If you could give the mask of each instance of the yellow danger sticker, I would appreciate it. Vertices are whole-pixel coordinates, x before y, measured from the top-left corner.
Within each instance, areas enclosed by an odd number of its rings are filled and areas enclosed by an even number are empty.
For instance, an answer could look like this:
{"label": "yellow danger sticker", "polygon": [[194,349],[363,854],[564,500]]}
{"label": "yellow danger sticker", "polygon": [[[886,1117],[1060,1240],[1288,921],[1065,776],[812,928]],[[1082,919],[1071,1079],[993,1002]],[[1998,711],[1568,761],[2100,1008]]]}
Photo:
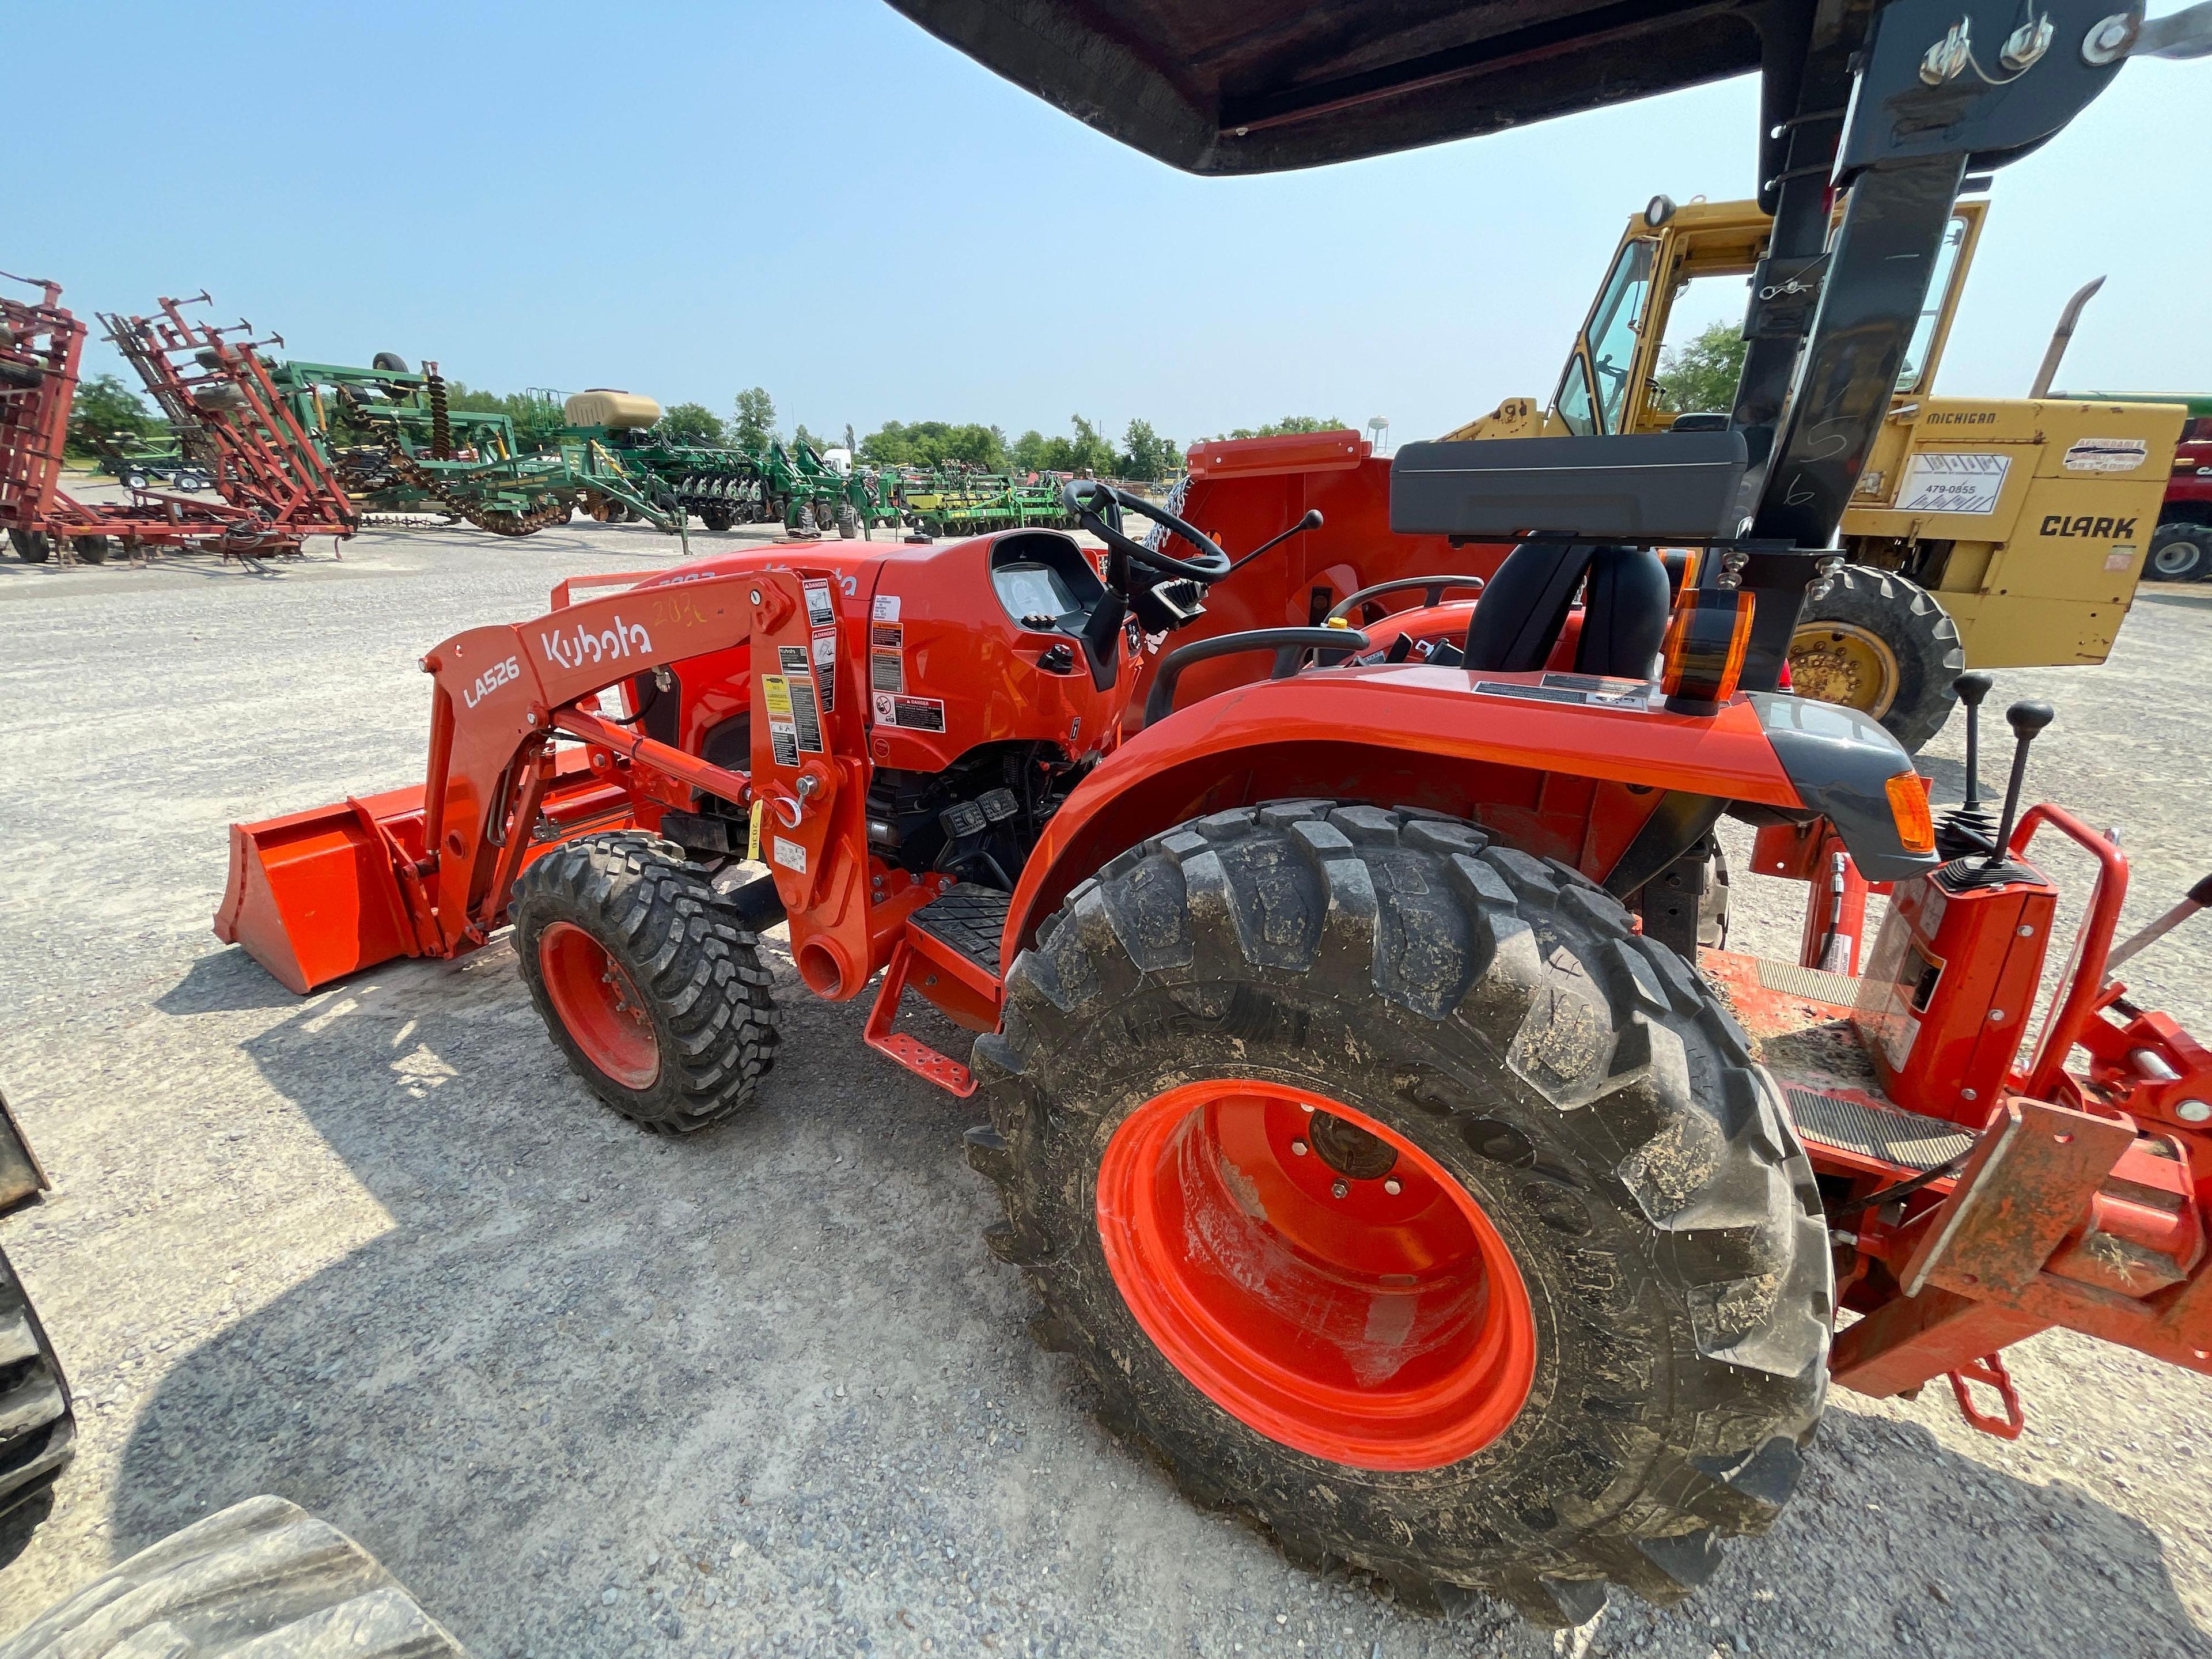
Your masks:
{"label": "yellow danger sticker", "polygon": [[760,683],[765,710],[771,719],[792,720],[793,714],[793,708],[787,681],[781,676],[763,676]]}

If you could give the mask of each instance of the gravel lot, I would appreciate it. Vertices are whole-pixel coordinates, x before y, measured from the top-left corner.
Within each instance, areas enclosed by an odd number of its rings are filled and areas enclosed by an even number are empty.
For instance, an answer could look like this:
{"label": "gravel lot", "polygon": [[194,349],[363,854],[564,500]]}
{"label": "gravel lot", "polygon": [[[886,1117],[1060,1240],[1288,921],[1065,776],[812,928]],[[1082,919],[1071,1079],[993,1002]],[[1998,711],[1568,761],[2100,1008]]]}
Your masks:
{"label": "gravel lot", "polygon": [[[865,1005],[810,1001],[781,962],[785,1048],[756,1115],[680,1147],[636,1133],[593,1104],[544,1038],[502,944],[459,965],[401,963],[298,1000],[207,930],[225,873],[224,825],[419,778],[429,694],[416,655],[461,628],[532,614],[562,575],[663,562],[671,544],[647,530],[581,526],[526,540],[374,532],[289,567],[30,568],[0,556],[0,674],[14,727],[0,793],[11,874],[0,892],[0,1076],[58,1190],[0,1228],[77,1384],[83,1440],[52,1518],[0,1573],[0,1632],[155,1537],[251,1493],[283,1493],[356,1534],[483,1658],[633,1654],[1546,1655],[2212,1653],[2212,1382],[2060,1334],[2015,1350],[2031,1430],[2010,1446],[1967,1431],[1940,1385],[1910,1404],[1836,1395],[1800,1497],[1767,1540],[1737,1546],[1715,1583],[1671,1614],[1622,1598],[1592,1626],[1555,1638],[1487,1607],[1446,1623],[1410,1616],[1364,1585],[1294,1571],[1246,1528],[1190,1510],[1151,1464],[1096,1426],[1066,1366],[1028,1342],[1029,1294],[979,1243],[994,1208],[959,1152],[969,1111],[861,1047]],[[1997,694],[2057,702],[2033,783],[2126,835],[2138,861],[2130,922],[2157,912],[2200,872],[2212,590],[2146,592],[2109,667],[2004,674]],[[2147,998],[2212,1030],[2211,921],[2141,963]],[[1797,890],[1739,878],[1740,943],[1790,954]],[[1957,724],[1936,744],[1940,799],[1956,798]]]}

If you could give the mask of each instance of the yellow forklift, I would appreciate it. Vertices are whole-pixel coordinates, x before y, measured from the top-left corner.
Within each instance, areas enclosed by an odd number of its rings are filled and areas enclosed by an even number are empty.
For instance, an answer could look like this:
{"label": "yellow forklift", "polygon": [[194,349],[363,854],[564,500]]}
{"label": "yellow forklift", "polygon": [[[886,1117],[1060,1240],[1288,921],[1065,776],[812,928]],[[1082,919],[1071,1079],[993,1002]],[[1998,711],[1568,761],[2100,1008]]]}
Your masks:
{"label": "yellow forklift", "polygon": [[[1788,653],[1793,686],[1802,694],[1851,705],[1878,719],[1911,751],[1939,732],[1954,703],[1951,683],[1963,669],[2102,663],[2134,597],[2186,412],[2178,405],[2033,396],[2024,399],[1934,396],[1936,375],[1989,206],[1985,198],[1960,198],[1943,235],[1938,264],[1870,453],[1844,512],[1837,544],[1849,562],[1806,603]],[[1607,434],[1728,428],[1729,410],[1679,409],[1661,385],[1661,356],[1718,318],[1745,315],[1745,284],[1767,254],[1771,221],[1755,201],[1675,204],[1662,195],[1630,221],[1548,406],[1519,397],[1449,434],[1451,439]],[[1759,295],[1770,309],[1817,297],[1817,273],[1807,274]],[[2042,392],[2091,285],[2069,305],[2035,383]]]}

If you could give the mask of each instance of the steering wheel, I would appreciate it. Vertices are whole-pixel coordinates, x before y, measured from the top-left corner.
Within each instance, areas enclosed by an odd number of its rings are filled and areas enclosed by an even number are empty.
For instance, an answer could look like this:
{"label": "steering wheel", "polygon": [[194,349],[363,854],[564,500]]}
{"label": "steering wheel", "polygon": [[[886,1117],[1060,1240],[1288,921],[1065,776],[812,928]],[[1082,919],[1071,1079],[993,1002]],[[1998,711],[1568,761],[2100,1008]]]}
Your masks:
{"label": "steering wheel", "polygon": [[[1231,567],[1228,556],[1216,543],[1162,506],[1099,480],[1073,479],[1062,487],[1063,505],[1093,533],[1132,562],[1164,574],[1185,577],[1207,586],[1228,574]],[[1128,538],[1120,528],[1121,510],[1130,510],[1154,521],[1200,550],[1199,557],[1185,562]],[[1103,496],[1106,511],[1101,513],[1098,502]]]}

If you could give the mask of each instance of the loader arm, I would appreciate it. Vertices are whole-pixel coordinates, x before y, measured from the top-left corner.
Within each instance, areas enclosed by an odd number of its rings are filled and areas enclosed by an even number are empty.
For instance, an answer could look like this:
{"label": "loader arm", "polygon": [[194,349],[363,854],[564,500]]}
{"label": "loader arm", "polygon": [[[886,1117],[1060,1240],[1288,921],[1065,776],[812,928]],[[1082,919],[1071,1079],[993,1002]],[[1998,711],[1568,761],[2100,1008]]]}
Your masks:
{"label": "loader arm", "polygon": [[[233,829],[230,878],[214,928],[219,939],[241,945],[280,981],[298,992],[402,955],[451,957],[484,944],[501,920],[514,879],[532,860],[567,838],[629,822],[631,804],[641,795],[686,808],[700,791],[744,805],[753,799],[751,779],[641,735],[582,705],[611,685],[672,663],[747,643],[757,622],[782,617],[797,601],[797,580],[780,572],[679,580],[586,600],[524,623],[476,628],[442,642],[422,659],[434,683],[428,764],[423,787]],[[585,740],[587,750],[556,756],[556,732]]]}

